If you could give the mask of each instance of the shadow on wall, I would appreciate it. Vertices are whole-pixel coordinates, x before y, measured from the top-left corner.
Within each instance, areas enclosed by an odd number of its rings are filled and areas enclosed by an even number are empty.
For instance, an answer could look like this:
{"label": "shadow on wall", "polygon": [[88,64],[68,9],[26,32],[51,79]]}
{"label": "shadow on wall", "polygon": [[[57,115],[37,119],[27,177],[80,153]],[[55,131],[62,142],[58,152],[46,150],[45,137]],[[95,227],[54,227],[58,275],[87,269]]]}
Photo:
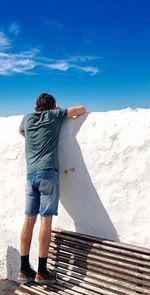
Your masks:
{"label": "shadow on wall", "polygon": [[14,281],[18,281],[17,280],[20,264],[20,255],[17,249],[13,248],[12,246],[8,246],[7,251],[7,258],[6,256],[7,264],[7,279]]}
{"label": "shadow on wall", "polygon": [[72,128],[70,132],[70,138],[66,139],[62,144],[61,149],[67,158],[60,159],[61,166],[66,167],[68,161],[69,168],[67,166],[66,174],[64,170],[61,174],[61,181],[63,184],[61,187],[61,202],[63,206],[73,220],[75,225],[76,232],[78,232],[116,241],[119,241],[118,235],[110,218],[108,214],[101,201],[101,196],[99,196],[93,184],[83,159],[81,150],[77,141],[76,136],[80,128],[87,116],[87,115],[74,120],[73,121],[72,126],[68,126],[69,130]]}

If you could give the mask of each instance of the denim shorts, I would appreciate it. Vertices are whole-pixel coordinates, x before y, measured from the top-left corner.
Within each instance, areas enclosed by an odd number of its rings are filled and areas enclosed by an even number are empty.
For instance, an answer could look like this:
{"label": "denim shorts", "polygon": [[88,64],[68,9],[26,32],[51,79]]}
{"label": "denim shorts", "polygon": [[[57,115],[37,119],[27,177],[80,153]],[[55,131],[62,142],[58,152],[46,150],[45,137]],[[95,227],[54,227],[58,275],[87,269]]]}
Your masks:
{"label": "denim shorts", "polygon": [[29,216],[36,215],[39,213],[40,215],[45,217],[47,216],[58,215],[57,209],[58,211],[59,193],[59,176],[58,172],[54,169],[44,169],[27,174],[26,192],[25,205],[25,215]]}

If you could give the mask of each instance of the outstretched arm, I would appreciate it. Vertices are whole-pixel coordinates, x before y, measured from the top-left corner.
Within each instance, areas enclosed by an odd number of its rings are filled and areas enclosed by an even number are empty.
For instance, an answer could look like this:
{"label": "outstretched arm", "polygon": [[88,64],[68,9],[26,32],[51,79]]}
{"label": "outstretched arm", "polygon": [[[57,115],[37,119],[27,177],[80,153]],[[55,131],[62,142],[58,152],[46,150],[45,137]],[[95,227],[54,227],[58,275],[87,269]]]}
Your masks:
{"label": "outstretched arm", "polygon": [[67,113],[67,117],[70,118],[74,117],[75,116],[79,116],[85,113],[86,113],[86,108],[82,106],[76,106],[68,108]]}

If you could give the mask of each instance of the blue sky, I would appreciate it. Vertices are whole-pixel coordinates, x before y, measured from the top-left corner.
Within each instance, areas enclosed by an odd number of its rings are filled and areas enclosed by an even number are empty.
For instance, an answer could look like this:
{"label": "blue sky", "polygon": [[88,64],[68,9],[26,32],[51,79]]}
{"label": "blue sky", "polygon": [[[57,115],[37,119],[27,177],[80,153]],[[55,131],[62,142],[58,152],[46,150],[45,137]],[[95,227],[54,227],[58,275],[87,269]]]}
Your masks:
{"label": "blue sky", "polygon": [[89,111],[105,111],[129,107],[134,108],[150,108],[150,19],[149,15],[150,9],[150,0],[125,0],[58,0],[28,1],[6,0],[1,3],[0,16],[0,116],[14,115],[28,113],[34,110],[35,101],[38,95],[42,92],[47,92],[53,94],[62,108],[81,104],[86,106]]}

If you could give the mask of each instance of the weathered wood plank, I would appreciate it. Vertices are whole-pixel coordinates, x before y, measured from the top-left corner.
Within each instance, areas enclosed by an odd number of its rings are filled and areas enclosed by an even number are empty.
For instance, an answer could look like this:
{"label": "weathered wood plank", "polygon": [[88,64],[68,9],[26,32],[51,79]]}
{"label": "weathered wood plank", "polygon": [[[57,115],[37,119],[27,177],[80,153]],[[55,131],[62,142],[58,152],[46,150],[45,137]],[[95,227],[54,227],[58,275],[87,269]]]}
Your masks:
{"label": "weathered wood plank", "polygon": [[[150,250],[143,248],[126,244],[117,243],[99,238],[76,233],[58,230],[53,230],[52,232],[50,248],[49,247],[48,264],[50,269],[54,269],[57,271],[58,277],[57,283],[50,285],[46,287],[35,284],[29,284],[21,285],[18,290],[22,290],[22,295],[54,295],[58,294],[63,295],[135,295],[150,295]],[[21,295],[19,293],[15,295]]]}
{"label": "weathered wood plank", "polygon": [[75,274],[72,275],[70,271],[65,271],[64,269],[60,269],[60,267],[57,271],[58,273],[58,277],[64,280],[72,280],[73,283],[77,285],[81,285],[82,283],[82,281],[88,290],[89,287],[89,290],[93,291],[97,290],[95,289],[96,287],[98,291],[102,287],[104,287],[110,289],[113,287],[116,287],[124,290],[125,289],[133,291],[135,290],[139,292],[142,290],[143,294],[150,294],[150,288],[146,287],[140,287],[136,284],[130,282],[126,282],[120,279],[119,280],[105,275],[99,275],[99,279],[89,277],[85,276],[82,275],[78,276]]}
{"label": "weathered wood plank", "polygon": [[[25,284],[21,285],[19,287],[15,292],[16,295],[23,295],[21,294],[28,295],[41,295],[44,294],[40,292],[42,291],[35,290],[31,287],[33,286],[29,286]],[[50,294],[53,295],[55,294]]]}
{"label": "weathered wood plank", "polygon": [[58,278],[58,283],[55,285],[51,286],[51,289],[56,290],[61,290],[66,292],[72,295],[84,294],[85,295],[96,295],[97,293],[90,291],[82,287],[73,285],[73,284],[68,283],[63,281],[59,279]]}
{"label": "weathered wood plank", "polygon": [[62,259],[62,261],[67,262],[68,262],[68,258],[70,264],[75,264],[75,266],[78,262],[78,266],[83,266],[83,268],[87,268],[88,265],[91,265],[99,267],[99,264],[103,262],[104,262],[113,266],[118,265],[116,266],[121,267],[125,269],[137,270],[137,271],[145,273],[150,274],[150,268],[142,265],[140,262],[136,264],[128,263],[125,261],[114,260],[113,257],[109,258],[104,258],[106,257],[99,256],[94,259],[91,257],[84,255],[81,256],[71,251],[70,252],[59,251],[59,252],[52,249],[51,249],[49,254],[47,256],[54,260]]}
{"label": "weathered wood plank", "polygon": [[108,257],[112,258],[115,260],[131,262],[132,263],[137,264],[141,263],[143,265],[150,267],[150,259],[142,259],[142,257],[137,258],[119,253],[114,253],[102,250],[101,251],[97,250],[91,248],[89,251],[85,248],[83,253],[83,248],[81,249],[76,248],[76,246],[75,244],[71,246],[64,245],[63,243],[61,244],[54,244],[53,241],[50,245],[50,249],[53,249],[54,251],[61,250],[65,252],[70,252],[74,254],[78,254],[82,256],[85,256],[90,257],[93,259],[98,259],[99,256]]}
{"label": "weathered wood plank", "polygon": [[[94,292],[87,290],[87,289],[80,286],[77,286],[73,284],[69,281],[68,282],[66,281],[58,280],[59,286],[63,286],[63,287],[67,288],[72,291],[76,291],[78,293],[76,294],[91,295],[98,295],[96,294],[103,295],[125,295],[121,293],[118,293],[117,291],[117,293],[113,291],[105,290],[102,288],[98,292],[94,291]],[[128,295],[132,295],[134,294],[130,294]]]}
{"label": "weathered wood plank", "polygon": [[133,259],[131,258],[129,259],[124,256],[123,255],[119,256],[115,254],[99,252],[92,254],[91,253],[93,252],[86,252],[86,249],[84,252],[75,248],[70,247],[72,248],[67,247],[67,248],[62,245],[57,247],[55,247],[51,246],[49,253],[53,253],[54,255],[56,254],[57,256],[63,252],[64,253],[70,253],[68,254],[73,255],[76,257],[81,257],[85,260],[87,258],[92,258],[92,260],[101,260],[102,258],[106,258],[110,259],[114,261],[114,263],[117,261],[129,263],[136,265],[140,265],[148,267],[149,270],[150,265],[150,261],[146,262],[139,258],[140,259]]}
{"label": "weathered wood plank", "polygon": [[111,245],[112,247],[116,247],[124,249],[129,249],[136,252],[144,253],[150,255],[150,249],[145,249],[147,248],[137,246],[124,243],[117,242],[110,240],[103,239],[98,237],[91,236],[79,233],[68,231],[57,229],[53,229],[52,233],[52,237],[53,235],[57,236],[59,235],[67,237],[65,238],[69,237],[70,240],[72,240],[70,237],[77,239],[78,241],[83,239],[84,242],[84,239],[87,243],[88,245],[88,241],[90,243],[94,243],[94,242],[99,244],[100,243],[108,245]]}
{"label": "weathered wood plank", "polygon": [[62,243],[65,246],[72,247],[72,246],[80,250],[83,250],[83,244],[84,246],[84,250],[88,252],[93,253],[100,254],[98,253],[106,252],[116,254],[128,256],[134,257],[140,259],[146,260],[150,262],[150,251],[149,254],[145,254],[137,252],[135,252],[131,249],[121,249],[117,247],[117,248],[108,245],[95,243],[88,243],[87,245],[86,241],[74,239],[70,241],[68,236],[65,240],[65,235],[63,239],[61,238],[56,237],[52,236],[51,239],[51,244],[58,244],[58,245]]}
{"label": "weathered wood plank", "polygon": [[[142,285],[150,288],[150,277],[146,276],[142,275],[144,274],[139,275],[139,273],[133,273],[132,275],[127,272],[127,274],[123,273],[120,271],[116,272],[111,270],[108,270],[101,268],[99,272],[100,274],[105,275],[106,275],[113,278],[122,280],[133,283],[138,284],[142,284]],[[68,263],[56,262],[52,261],[50,267],[51,265],[51,269],[56,269],[60,268],[65,270],[72,271],[71,277],[72,276],[77,276],[82,275],[88,277],[100,279],[100,277],[98,273],[82,269],[81,268],[70,265],[66,264]]]}
{"label": "weathered wood plank", "polygon": [[[58,287],[59,288],[55,288],[54,289],[53,284],[49,285],[44,287],[39,285],[40,286],[33,285],[32,288],[34,290],[40,292],[41,295],[54,295],[58,294],[63,295],[68,295],[68,292],[64,289],[60,290],[62,289]],[[70,292],[69,295],[71,295]]]}
{"label": "weathered wood plank", "polygon": [[95,267],[89,264],[85,263],[85,267],[84,268],[77,264],[73,263],[68,263],[68,259],[61,259],[61,256],[59,256],[59,261],[56,259],[55,260],[52,254],[52,259],[50,258],[51,256],[51,254],[49,254],[48,264],[51,265],[55,265],[57,268],[58,264],[60,265],[64,265],[64,267],[71,269],[75,269],[76,271],[87,275],[87,272],[90,271],[95,273],[95,276],[97,273],[101,273],[101,271],[107,272],[112,271],[114,271],[115,275],[117,273],[121,273],[124,275],[129,275],[131,278],[132,276],[136,278],[137,277],[140,279],[150,280],[150,276],[146,274],[143,273],[140,267],[140,271],[136,267],[133,271],[128,268],[128,269],[121,267],[121,268],[115,265],[110,264],[106,263],[98,263],[98,267]]}
{"label": "weathered wood plank", "polygon": [[137,291],[143,294],[148,295],[150,294],[150,293],[149,289],[148,291],[142,288],[134,286],[136,287],[133,289],[128,288],[128,290],[125,286],[125,289],[123,286],[117,285],[102,281],[100,283],[102,284],[99,286],[88,284],[82,281],[80,283],[76,281],[71,277],[67,277],[59,274],[58,278],[62,280],[65,284],[67,282],[72,283],[73,287],[73,291],[76,285],[77,288],[78,286],[82,287],[87,290],[92,291],[96,293],[101,294],[101,290],[103,289],[116,292],[116,294],[119,294],[119,292],[125,295],[135,295]]}

